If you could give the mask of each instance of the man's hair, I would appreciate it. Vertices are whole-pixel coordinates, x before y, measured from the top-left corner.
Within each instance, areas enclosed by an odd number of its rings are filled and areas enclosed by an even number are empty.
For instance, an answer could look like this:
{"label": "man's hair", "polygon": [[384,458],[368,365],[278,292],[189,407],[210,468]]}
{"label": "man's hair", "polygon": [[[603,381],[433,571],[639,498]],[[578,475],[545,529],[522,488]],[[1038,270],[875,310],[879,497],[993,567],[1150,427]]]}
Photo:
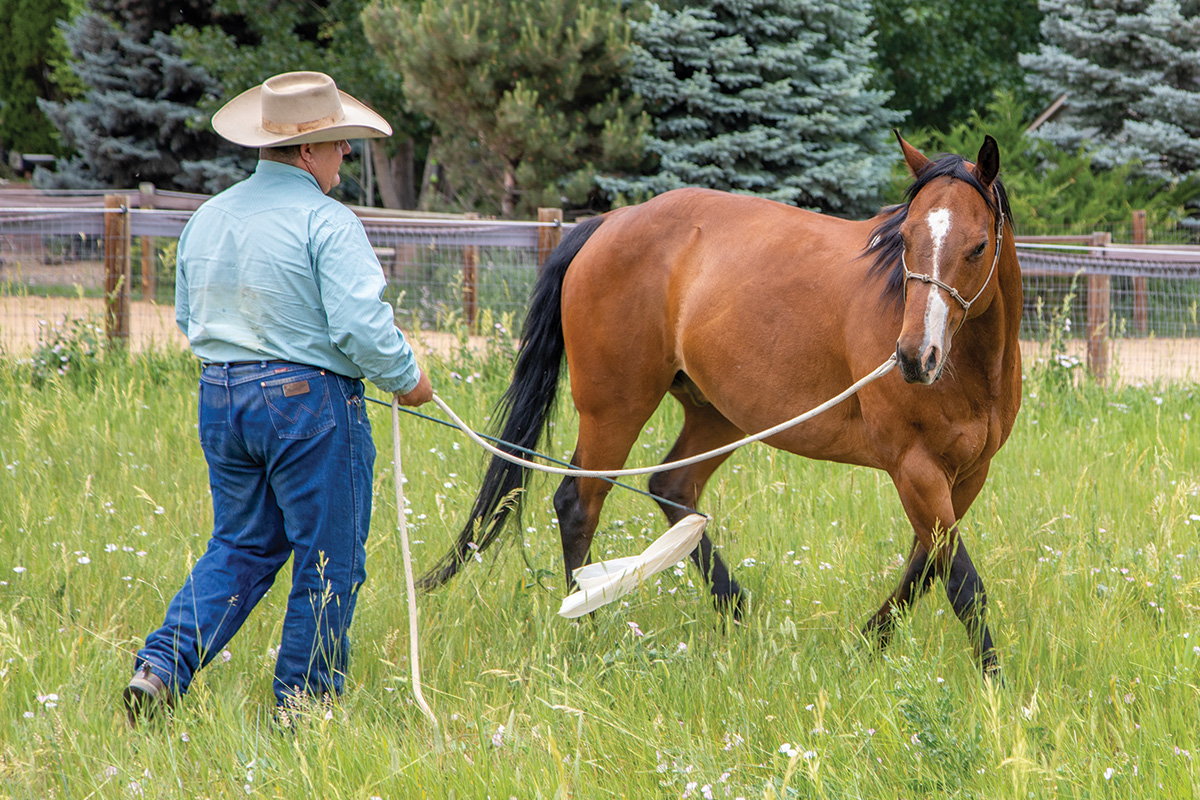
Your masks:
{"label": "man's hair", "polygon": [[300,145],[285,145],[281,146],[260,148],[259,155],[260,159],[279,162],[287,164],[294,164],[300,159],[301,149]]}

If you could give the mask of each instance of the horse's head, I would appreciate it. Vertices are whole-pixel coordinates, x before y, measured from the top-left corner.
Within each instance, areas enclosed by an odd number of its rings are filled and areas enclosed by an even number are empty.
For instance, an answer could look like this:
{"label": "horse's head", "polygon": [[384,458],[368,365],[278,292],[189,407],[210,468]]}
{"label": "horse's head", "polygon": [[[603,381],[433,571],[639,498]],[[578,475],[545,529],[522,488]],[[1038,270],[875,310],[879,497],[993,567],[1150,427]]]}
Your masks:
{"label": "horse's head", "polygon": [[963,323],[986,307],[996,290],[995,274],[1003,228],[1003,191],[996,181],[1000,163],[996,141],[987,135],[974,164],[952,155],[933,162],[898,136],[908,166],[915,180],[909,191],[909,200],[896,229],[903,279],[904,315],[896,350],[900,371],[906,382],[928,384],[938,379],[945,365],[953,340]]}

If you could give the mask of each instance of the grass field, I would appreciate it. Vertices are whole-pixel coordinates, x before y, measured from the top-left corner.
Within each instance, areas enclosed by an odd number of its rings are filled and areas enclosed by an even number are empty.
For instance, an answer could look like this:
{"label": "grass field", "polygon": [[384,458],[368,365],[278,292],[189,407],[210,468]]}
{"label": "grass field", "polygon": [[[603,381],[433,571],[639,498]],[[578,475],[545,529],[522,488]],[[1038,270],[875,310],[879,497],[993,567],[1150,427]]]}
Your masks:
{"label": "grass field", "polygon": [[[391,477],[390,412],[376,406],[376,508],[346,696],[291,735],[272,727],[272,649],[278,642],[288,570],[223,655],[202,673],[170,723],[126,731],[119,698],[135,651],[204,547],[211,522],[206,472],[195,430],[195,367],[186,356],[150,353],[93,364],[77,353],[67,377],[48,377],[8,358],[0,368],[0,797],[125,798],[262,796],[292,798],[918,798],[1183,798],[1200,796],[1200,406],[1195,384],[1151,389],[1069,388],[1051,373],[1031,376],[1017,427],[963,528],[992,600],[992,621],[1007,680],[998,688],[982,682],[940,586],[915,608],[885,655],[872,654],[856,631],[893,587],[910,537],[891,482],[881,473],[803,460],[758,446],[740,452],[716,475],[705,496],[712,534],[754,600],[743,625],[733,626],[711,608],[693,568],[669,570],[618,605],[574,623],[555,616],[564,588],[550,477],[532,481],[521,530],[442,590],[421,598],[421,652],[426,691],[449,743],[443,752],[413,702],[408,680],[406,611]],[[427,566],[443,553],[471,503],[483,456],[451,430],[406,417],[403,450],[415,561]],[[493,354],[432,364],[435,389],[479,427],[506,381],[507,362]],[[638,552],[666,526],[648,499],[620,491],[611,495],[597,540],[600,557]],[[634,449],[631,466],[661,460],[679,423],[675,409],[664,406]],[[573,419],[565,409],[547,451],[565,457],[573,444]]]}

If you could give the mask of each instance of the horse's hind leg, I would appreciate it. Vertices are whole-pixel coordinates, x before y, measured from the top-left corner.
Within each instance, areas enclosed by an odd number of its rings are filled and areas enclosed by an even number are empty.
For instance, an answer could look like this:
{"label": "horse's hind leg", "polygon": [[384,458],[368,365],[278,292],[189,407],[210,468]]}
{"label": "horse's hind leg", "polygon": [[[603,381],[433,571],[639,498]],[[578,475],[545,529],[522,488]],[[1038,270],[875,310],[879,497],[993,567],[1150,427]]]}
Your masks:
{"label": "horse's hind leg", "polygon": [[[574,587],[573,572],[586,562],[604,501],[612,487],[611,483],[602,479],[565,476],[554,495],[554,504],[560,528],[568,591]],[[656,401],[637,413],[629,407],[614,408],[614,413],[604,416],[581,413],[578,440],[571,464],[587,470],[620,469],[643,426],[658,405]]]}
{"label": "horse's hind leg", "polygon": [[[683,429],[664,462],[680,460],[720,447],[741,438],[742,432],[711,405],[698,403],[684,391],[671,392],[683,406],[685,415]],[[672,525],[691,512],[684,509],[694,509],[700,494],[712,474],[730,455],[725,454],[692,465],[656,473],[650,477],[649,488]],[[707,582],[718,608],[731,610],[739,617],[743,609],[743,593],[705,532],[691,556]]]}

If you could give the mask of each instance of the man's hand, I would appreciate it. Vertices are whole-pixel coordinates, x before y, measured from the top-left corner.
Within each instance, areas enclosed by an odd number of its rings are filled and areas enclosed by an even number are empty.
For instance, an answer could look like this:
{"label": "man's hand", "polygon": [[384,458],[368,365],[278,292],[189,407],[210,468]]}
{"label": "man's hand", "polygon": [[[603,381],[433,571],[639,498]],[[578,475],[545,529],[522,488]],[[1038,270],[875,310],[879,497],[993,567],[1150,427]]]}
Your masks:
{"label": "man's hand", "polygon": [[431,400],[433,396],[433,390],[427,374],[423,369],[420,373],[419,382],[414,388],[405,394],[395,393],[395,397],[400,405],[416,407],[421,405]]}

